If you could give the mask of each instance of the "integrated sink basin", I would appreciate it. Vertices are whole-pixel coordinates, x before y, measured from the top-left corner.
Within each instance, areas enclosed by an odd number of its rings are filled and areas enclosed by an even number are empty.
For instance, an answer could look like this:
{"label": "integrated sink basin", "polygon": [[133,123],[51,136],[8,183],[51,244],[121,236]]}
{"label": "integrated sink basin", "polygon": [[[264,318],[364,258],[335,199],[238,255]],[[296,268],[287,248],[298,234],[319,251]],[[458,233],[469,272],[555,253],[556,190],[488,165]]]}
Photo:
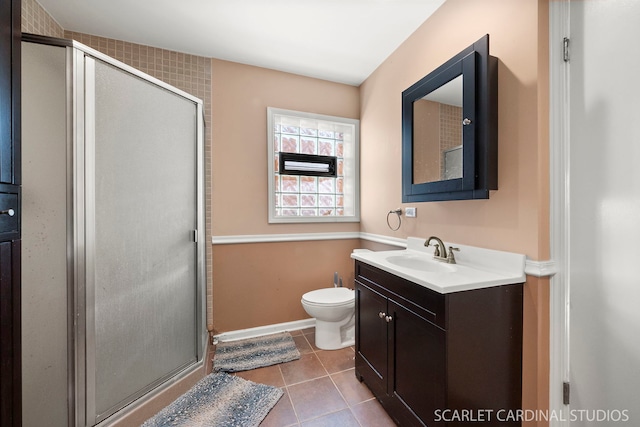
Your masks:
{"label": "integrated sink basin", "polygon": [[433,258],[434,247],[424,247],[424,238],[408,237],[406,249],[402,250],[378,251],[355,250],[350,257],[443,294],[454,292],[520,283],[525,282],[525,255],[457,244],[446,244],[446,247],[452,246],[460,248],[455,256],[457,264],[450,264]]}
{"label": "integrated sink basin", "polygon": [[448,273],[456,271],[455,265],[443,263],[444,262],[429,259],[424,253],[417,256],[411,254],[407,254],[405,250],[402,255],[389,255],[385,260],[394,265],[420,271],[438,273]]}

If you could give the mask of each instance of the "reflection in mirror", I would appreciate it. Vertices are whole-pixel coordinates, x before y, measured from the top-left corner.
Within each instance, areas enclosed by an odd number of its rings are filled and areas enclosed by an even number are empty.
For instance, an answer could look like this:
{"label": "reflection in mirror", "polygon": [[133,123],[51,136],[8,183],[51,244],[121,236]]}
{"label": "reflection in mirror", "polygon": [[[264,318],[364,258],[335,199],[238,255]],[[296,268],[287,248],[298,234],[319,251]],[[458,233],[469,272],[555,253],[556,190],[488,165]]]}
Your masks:
{"label": "reflection in mirror", "polygon": [[413,103],[413,183],[417,184],[458,178],[462,178],[462,115],[463,93],[463,76],[460,75],[452,80]]}

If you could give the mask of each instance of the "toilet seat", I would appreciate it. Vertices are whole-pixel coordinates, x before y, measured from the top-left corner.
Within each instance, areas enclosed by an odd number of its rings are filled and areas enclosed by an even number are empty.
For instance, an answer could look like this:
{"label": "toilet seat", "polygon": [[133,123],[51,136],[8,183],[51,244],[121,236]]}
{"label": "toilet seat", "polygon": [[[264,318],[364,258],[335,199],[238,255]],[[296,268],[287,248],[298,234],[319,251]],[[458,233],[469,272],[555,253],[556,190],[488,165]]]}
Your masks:
{"label": "toilet seat", "polygon": [[324,306],[347,306],[353,304],[355,299],[355,292],[349,289],[340,287],[341,288],[325,288],[312,291],[306,293],[302,296],[302,300],[309,305]]}

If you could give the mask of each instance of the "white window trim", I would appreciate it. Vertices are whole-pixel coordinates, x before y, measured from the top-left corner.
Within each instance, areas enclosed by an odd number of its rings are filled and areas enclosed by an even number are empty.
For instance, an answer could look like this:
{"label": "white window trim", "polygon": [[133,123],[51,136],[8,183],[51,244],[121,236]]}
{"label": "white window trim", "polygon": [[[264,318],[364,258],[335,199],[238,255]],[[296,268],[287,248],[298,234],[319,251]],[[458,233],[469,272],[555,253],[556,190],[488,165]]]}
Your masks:
{"label": "white window trim", "polygon": [[[359,130],[360,120],[333,116],[267,107],[268,151],[268,223],[325,223],[356,222],[360,222],[360,191]],[[355,130],[354,135],[354,147],[353,169],[354,178],[352,181],[345,178],[344,184],[346,193],[347,186],[353,192],[354,198],[354,215],[330,216],[276,216],[276,210],[274,194],[274,179],[275,175],[274,164],[275,160],[274,151],[274,115],[289,115],[308,119],[330,121],[352,125],[354,125]],[[348,155],[345,150],[345,160]],[[352,184],[355,188],[351,189]]]}

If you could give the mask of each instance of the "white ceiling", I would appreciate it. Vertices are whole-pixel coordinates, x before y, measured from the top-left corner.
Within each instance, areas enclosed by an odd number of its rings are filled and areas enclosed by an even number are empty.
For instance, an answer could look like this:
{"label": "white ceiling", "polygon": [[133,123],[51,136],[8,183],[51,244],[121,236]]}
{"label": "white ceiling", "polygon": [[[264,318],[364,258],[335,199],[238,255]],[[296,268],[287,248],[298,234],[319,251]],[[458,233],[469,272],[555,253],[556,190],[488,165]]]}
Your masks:
{"label": "white ceiling", "polygon": [[188,53],[269,68],[358,86],[412,33],[446,0],[37,0],[64,29]]}

